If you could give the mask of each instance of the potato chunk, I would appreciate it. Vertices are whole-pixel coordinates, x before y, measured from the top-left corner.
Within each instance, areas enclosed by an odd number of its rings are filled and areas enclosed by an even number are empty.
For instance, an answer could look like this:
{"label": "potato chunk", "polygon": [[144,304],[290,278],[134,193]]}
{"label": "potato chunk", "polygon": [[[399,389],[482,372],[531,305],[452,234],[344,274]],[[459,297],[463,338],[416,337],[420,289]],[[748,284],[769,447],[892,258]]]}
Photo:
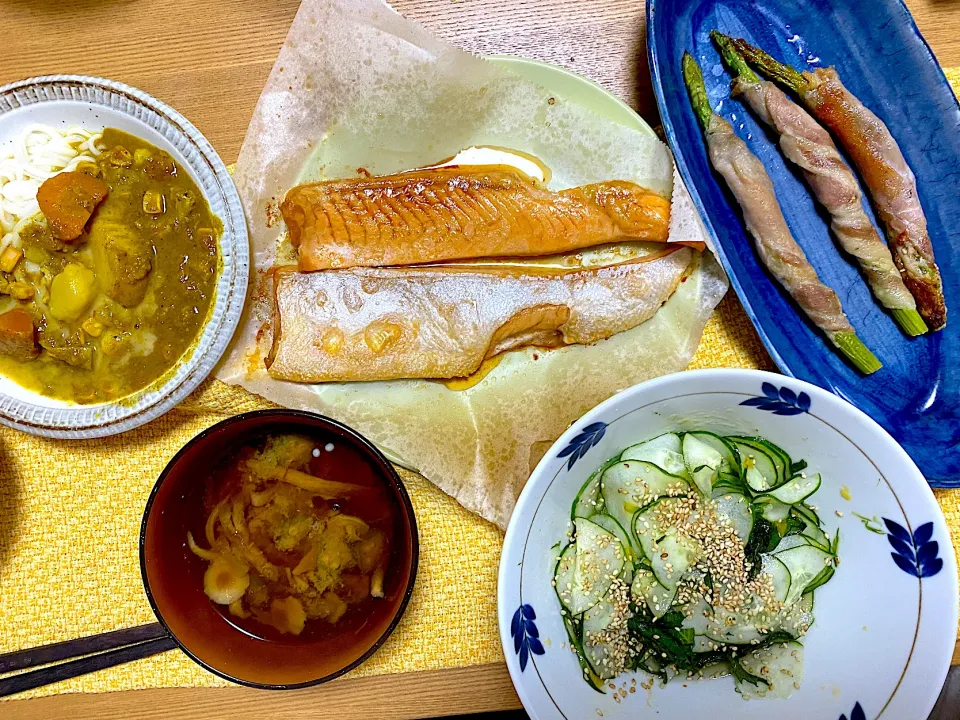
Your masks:
{"label": "potato chunk", "polygon": [[71,263],[65,267],[63,271],[54,278],[51,284],[49,305],[50,313],[59,320],[72,321],[78,319],[89,307],[97,295],[97,284],[93,271],[78,263]]}

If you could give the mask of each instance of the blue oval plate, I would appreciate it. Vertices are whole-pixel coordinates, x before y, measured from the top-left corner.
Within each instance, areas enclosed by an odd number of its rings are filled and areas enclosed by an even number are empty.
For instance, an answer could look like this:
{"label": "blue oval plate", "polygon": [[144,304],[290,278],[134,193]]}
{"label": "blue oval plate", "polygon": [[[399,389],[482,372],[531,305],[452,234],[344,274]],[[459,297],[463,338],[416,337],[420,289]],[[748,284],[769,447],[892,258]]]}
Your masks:
{"label": "blue oval plate", "polygon": [[[960,199],[960,105],[904,4],[893,0],[647,0],[648,48],[655,90],[665,130],[682,175],[716,245],[720,259],[746,311],[781,371],[833,391],[873,417],[905,447],[933,487],[960,487]],[[873,299],[857,269],[835,244],[822,215],[796,171],[787,165],[770,136],[742,104],[730,98],[729,76],[707,34],[713,29],[744,38],[799,69],[835,65],[846,86],[887,123],[917,177],[920,196],[942,276],[949,313],[945,330],[913,339],[907,338]],[[686,49],[701,63],[712,106],[728,119],[766,166],[791,229],[825,283],[837,291],[849,319],[885,367],[865,378],[837,355],[762,266],[743,227],[740,210],[710,166],[700,129],[690,106],[680,70],[680,59]]]}

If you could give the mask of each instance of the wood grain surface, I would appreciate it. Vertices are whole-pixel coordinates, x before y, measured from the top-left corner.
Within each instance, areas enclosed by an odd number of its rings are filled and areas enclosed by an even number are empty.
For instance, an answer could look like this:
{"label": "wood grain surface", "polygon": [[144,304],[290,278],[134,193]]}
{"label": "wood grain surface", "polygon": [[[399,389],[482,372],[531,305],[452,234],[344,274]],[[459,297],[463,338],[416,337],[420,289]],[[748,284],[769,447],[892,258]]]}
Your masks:
{"label": "wood grain surface", "polygon": [[188,718],[199,720],[283,720],[333,718],[340,720],[399,720],[409,718],[432,718],[464,713],[477,713],[521,708],[520,702],[513,688],[505,665],[497,664],[399,675],[334,681],[326,685],[298,691],[274,692],[241,688],[194,688],[132,691],[101,694],[67,694],[29,700],[0,703],[0,715],[7,720],[78,720]]}
{"label": "wood grain surface", "polygon": [[[0,17],[4,30],[0,68],[0,84],[40,74],[66,73],[99,75],[134,85],[176,107],[204,133],[228,164],[235,160],[255,103],[299,4],[297,0],[27,0],[0,0]],[[659,124],[645,54],[644,3],[640,0],[392,0],[394,8],[462,48],[479,53],[520,55],[555,63],[592,78],[631,104],[653,125]],[[909,0],[915,19],[943,65],[960,65],[960,0]]]}
{"label": "wood grain surface", "polygon": [[[252,110],[299,4],[297,0],[1,0],[0,84],[36,75],[64,73],[100,75],[134,85],[176,107],[204,133],[228,164],[236,159]],[[504,666],[499,664],[404,675],[338,681],[316,688],[289,693],[269,693],[241,688],[149,690],[99,695],[68,695],[2,703],[0,713],[6,719],[167,717],[240,720],[244,718],[419,718],[520,707]],[[460,47],[478,53],[519,55],[555,63],[594,79],[632,105],[651,124],[659,124],[645,54],[644,6],[642,0],[391,0],[394,8]],[[907,0],[918,25],[943,66],[960,66],[960,0]],[[960,645],[952,660],[960,665]]]}

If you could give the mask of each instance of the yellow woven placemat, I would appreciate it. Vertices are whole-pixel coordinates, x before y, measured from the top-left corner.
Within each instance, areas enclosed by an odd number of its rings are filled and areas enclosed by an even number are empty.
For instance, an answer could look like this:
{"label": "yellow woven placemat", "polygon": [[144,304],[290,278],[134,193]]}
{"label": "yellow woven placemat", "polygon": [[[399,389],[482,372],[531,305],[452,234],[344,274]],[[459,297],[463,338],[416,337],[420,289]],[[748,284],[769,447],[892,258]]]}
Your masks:
{"label": "yellow woven placemat", "polygon": [[[154,621],[141,584],[138,559],[138,533],[144,504],[157,476],[174,453],[198,432],[228,415],[271,406],[242,390],[209,380],[173,411],[157,421],[122,435],[98,441],[54,441],[0,428],[0,653]],[[468,512],[423,479],[405,472],[404,477],[416,510],[421,534],[420,570],[415,592],[403,621],[383,648],[351,676],[362,676],[457,667],[502,661],[496,614],[496,586],[502,531]],[[175,686],[218,687],[229,683],[203,670],[179,652],[171,652],[26,693],[22,697],[68,692],[98,692]],[[725,298],[707,326],[691,368],[736,367],[775,369],[733,293]],[[936,491],[955,541],[960,538],[960,492]],[[960,68],[947,72],[955,89],[960,87]]]}

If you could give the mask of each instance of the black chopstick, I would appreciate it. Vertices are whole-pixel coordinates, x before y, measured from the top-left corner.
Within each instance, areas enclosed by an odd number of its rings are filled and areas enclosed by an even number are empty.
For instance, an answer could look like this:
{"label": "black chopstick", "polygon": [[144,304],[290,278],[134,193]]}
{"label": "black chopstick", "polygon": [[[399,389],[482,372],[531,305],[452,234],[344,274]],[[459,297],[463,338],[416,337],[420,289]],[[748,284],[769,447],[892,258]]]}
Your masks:
{"label": "black chopstick", "polygon": [[61,661],[146,641],[167,637],[168,633],[160,623],[144,625],[46,645],[0,655],[0,674]]}
{"label": "black chopstick", "polygon": [[0,656],[0,661],[4,662],[5,672],[58,661],[81,655],[87,655],[77,659],[0,679],[0,697],[14,694],[161,653],[176,647],[176,643],[163,627],[157,623],[78,639],[7,654]]}

